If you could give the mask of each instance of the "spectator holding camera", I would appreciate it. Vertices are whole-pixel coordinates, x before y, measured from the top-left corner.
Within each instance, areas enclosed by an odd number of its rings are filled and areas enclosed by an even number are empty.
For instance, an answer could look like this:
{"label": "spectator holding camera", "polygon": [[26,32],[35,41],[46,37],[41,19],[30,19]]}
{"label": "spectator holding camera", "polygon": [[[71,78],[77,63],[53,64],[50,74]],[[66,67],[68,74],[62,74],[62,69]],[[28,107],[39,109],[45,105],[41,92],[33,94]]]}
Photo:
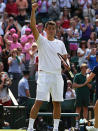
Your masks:
{"label": "spectator holding camera", "polygon": [[75,91],[76,90],[72,89],[72,84],[71,80],[67,80],[67,90],[65,95],[65,99],[77,98],[76,97]]}
{"label": "spectator holding camera", "polygon": [[4,67],[2,62],[0,62],[0,104],[4,105],[5,106],[10,106],[12,104],[11,99],[8,93],[8,88],[11,84],[11,80],[9,78],[7,73],[2,71],[4,70],[3,69]]}
{"label": "spectator holding camera", "polygon": [[21,61],[19,57],[18,58],[18,54],[17,49],[13,49],[11,53],[11,57],[8,58],[8,60],[9,70],[8,70],[10,77],[11,75],[15,78],[20,78],[21,76],[22,71],[21,70]]}

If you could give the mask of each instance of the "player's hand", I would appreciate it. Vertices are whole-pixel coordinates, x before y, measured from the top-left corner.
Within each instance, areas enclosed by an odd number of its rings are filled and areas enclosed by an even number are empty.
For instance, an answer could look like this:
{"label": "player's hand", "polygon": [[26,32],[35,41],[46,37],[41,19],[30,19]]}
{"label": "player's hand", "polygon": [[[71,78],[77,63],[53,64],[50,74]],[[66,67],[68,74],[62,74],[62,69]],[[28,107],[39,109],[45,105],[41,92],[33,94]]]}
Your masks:
{"label": "player's hand", "polygon": [[33,5],[32,3],[32,11],[35,11],[38,7],[38,3],[34,3]]}

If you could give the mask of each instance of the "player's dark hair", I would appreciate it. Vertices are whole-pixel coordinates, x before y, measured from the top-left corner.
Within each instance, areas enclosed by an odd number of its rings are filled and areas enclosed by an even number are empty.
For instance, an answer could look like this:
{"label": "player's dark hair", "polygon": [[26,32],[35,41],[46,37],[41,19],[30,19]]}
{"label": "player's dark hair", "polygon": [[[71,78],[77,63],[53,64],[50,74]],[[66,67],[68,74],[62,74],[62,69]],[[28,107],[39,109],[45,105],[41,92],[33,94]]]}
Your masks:
{"label": "player's dark hair", "polygon": [[53,21],[49,21],[45,24],[45,28],[49,27],[48,26],[48,25],[52,25],[56,27],[56,23]]}

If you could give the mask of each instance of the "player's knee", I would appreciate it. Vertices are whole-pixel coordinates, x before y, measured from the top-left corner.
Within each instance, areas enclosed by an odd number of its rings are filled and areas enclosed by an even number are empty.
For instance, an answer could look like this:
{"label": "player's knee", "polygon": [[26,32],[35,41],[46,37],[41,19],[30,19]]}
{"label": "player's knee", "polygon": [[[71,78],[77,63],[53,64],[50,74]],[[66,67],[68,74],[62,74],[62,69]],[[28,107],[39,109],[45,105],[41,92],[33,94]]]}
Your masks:
{"label": "player's knee", "polygon": [[40,108],[43,102],[44,101],[36,100],[34,105],[36,108]]}
{"label": "player's knee", "polygon": [[57,107],[55,108],[59,107],[60,109],[61,105],[60,102],[53,102],[53,107]]}

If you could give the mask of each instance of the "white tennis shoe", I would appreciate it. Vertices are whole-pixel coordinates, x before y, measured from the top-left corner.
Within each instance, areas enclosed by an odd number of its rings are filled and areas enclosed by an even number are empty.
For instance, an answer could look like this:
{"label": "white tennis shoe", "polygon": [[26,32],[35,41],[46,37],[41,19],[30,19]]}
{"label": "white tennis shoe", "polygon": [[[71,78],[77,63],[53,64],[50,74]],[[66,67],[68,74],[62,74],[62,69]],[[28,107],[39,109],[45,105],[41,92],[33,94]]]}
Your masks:
{"label": "white tennis shoe", "polygon": [[86,126],[87,131],[98,131],[98,128],[96,128],[93,126]]}

